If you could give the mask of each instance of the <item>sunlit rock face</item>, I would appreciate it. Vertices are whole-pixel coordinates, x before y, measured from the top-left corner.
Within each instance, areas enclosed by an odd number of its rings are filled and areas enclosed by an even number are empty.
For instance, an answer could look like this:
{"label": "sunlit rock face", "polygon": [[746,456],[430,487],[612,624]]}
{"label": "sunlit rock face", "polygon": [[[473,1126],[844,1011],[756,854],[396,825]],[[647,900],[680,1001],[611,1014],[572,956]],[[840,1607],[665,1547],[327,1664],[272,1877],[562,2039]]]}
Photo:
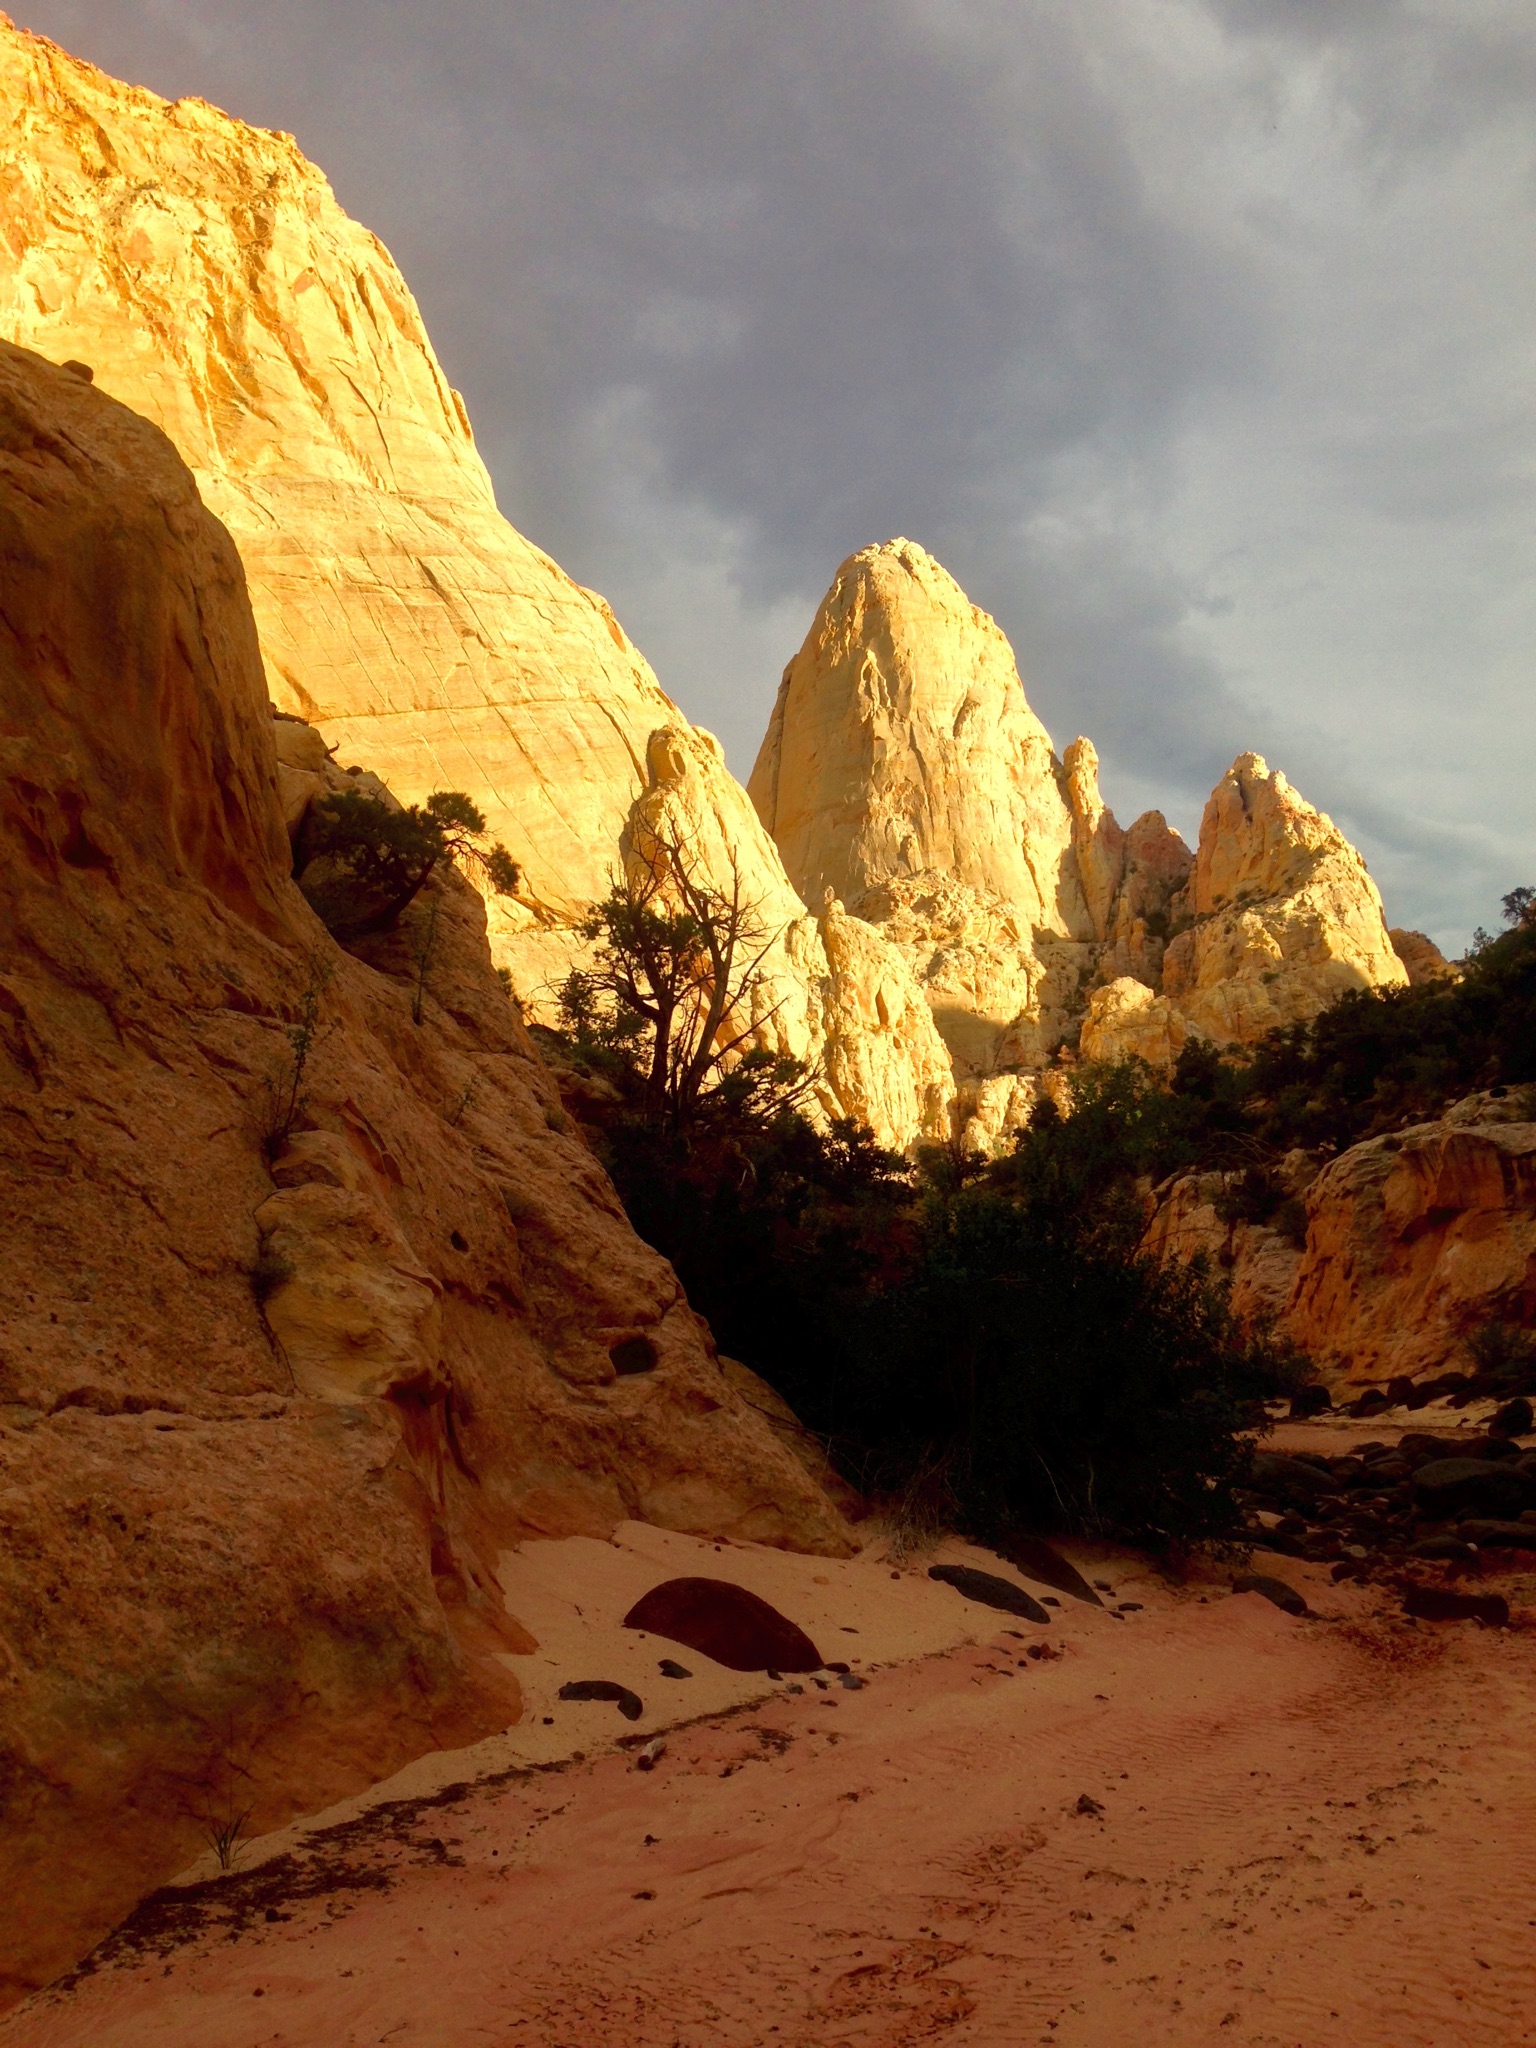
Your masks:
{"label": "sunlit rock face", "polygon": [[802,894],[830,887],[903,953],[924,990],[956,1067],[961,1122],[987,1144],[1002,1143],[1037,1091],[999,1087],[1081,1055],[1169,1066],[1192,1035],[1221,1044],[1250,1044],[1276,1025],[1311,1016],[1348,989],[1402,985],[1407,977],[1362,858],[1335,827],[1254,754],[1241,757],[1210,798],[1195,856],[1156,811],[1122,829],[1101,798],[1095,748],[1080,736],[1060,759],[1028,703],[1007,638],[923,548],[899,538],[845,561],[787,671],[749,786],[758,811]]}
{"label": "sunlit rock face", "polygon": [[1143,991],[1121,978],[1092,994],[1082,1033],[1082,1051],[1091,1057],[1173,1057],[1192,1033],[1220,1045],[1252,1044],[1277,1026],[1309,1020],[1346,992],[1406,986],[1410,975],[1387,930],[1380,897],[1362,857],[1327,816],[1314,808],[1257,754],[1240,755],[1206,804],[1193,876],[1171,905],[1173,928],[1163,956],[1160,989]]}
{"label": "sunlit rock face", "polygon": [[[829,1055],[823,1031],[875,1006],[873,983],[852,1001],[846,965],[834,965],[717,743],[683,719],[602,599],[579,586],[500,515],[461,400],[444,378],[409,290],[385,248],[347,214],[291,137],[253,128],[196,99],[172,103],[109,78],[42,39],[0,22],[0,86],[10,118],[0,142],[0,336],[89,369],[99,385],[168,432],[241,551],[271,696],[411,802],[440,787],[468,790],[524,870],[518,896],[490,902],[492,950],[533,1012],[546,1012],[581,947],[572,926],[622,868],[637,806],[678,799],[698,831],[711,879],[741,883],[781,939],[773,954],[769,1038],[821,1067],[829,1113],[859,1115],[895,1145],[945,1128],[950,1091],[941,1043],[915,1012],[904,1032],[875,1034],[855,1061]],[[899,974],[872,934],[864,950],[887,980]]]}

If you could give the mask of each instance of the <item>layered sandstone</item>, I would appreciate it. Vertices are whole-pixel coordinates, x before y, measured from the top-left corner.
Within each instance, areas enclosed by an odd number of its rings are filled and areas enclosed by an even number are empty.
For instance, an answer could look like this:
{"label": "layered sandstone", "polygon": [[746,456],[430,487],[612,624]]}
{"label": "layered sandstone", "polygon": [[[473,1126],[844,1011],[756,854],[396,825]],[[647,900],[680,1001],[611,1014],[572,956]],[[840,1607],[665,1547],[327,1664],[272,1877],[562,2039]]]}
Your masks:
{"label": "layered sandstone", "polygon": [[[532,1010],[546,1012],[580,948],[571,927],[624,863],[637,806],[663,799],[680,776],[717,882],[734,874],[784,936],[773,954],[772,1037],[855,1089],[832,1104],[898,1146],[943,1128],[949,1095],[941,1047],[915,1013],[905,1033],[876,1033],[852,1061],[819,1034],[878,1004],[873,980],[852,997],[714,739],[687,725],[602,599],[581,588],[501,517],[460,398],[447,384],[404,279],[377,239],[348,217],[291,137],[252,128],[195,99],[171,103],[113,80],[0,18],[0,91],[11,115],[0,148],[0,334],[53,358],[82,361],[105,390],[160,424],[175,442],[242,553],[272,697],[412,802],[440,787],[469,791],[524,870],[523,888],[490,906],[493,951]],[[901,976],[871,933],[863,948],[884,984]]]}
{"label": "layered sandstone", "polygon": [[0,1239],[0,1586],[6,1982],[35,1983],[68,1961],[140,1891],[187,1861],[231,1798],[261,1826],[324,1801],[428,1748],[463,1741],[517,1718],[517,1687],[501,1657],[530,1643],[499,1595],[497,1549],[527,1532],[608,1531],[622,1518],[838,1552],[848,1539],[830,1501],[726,1381],[670,1267],[636,1239],[494,976],[479,895],[450,875],[363,962],[337,949],[291,882],[284,819],[300,778],[331,772],[300,727],[285,727],[282,777],[240,560],[165,436],[75,375],[0,343]]}

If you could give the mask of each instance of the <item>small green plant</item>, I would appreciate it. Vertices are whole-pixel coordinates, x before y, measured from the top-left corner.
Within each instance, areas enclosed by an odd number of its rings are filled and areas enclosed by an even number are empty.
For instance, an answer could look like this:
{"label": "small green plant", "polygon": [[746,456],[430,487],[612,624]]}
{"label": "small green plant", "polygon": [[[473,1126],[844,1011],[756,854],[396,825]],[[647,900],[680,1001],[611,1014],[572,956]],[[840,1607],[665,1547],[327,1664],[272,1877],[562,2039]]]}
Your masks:
{"label": "small green plant", "polygon": [[313,961],[311,980],[299,1000],[297,1017],[285,1029],[288,1052],[271,1066],[261,1081],[261,1100],[258,1110],[258,1134],[264,1155],[270,1163],[279,1157],[308,1108],[307,1078],[311,1060],[334,1026],[321,1026],[321,1003],[335,971],[328,961]]}
{"label": "small green plant", "polygon": [[253,1297],[261,1308],[294,1277],[294,1269],[291,1262],[265,1243],[248,1271]]}
{"label": "small green plant", "polygon": [[412,1022],[419,1027],[423,1021],[429,974],[437,951],[439,919],[442,905],[442,895],[434,894],[412,940],[411,959],[415,974],[412,996]]}
{"label": "small green plant", "polygon": [[1510,1322],[1488,1321],[1471,1333],[1467,1340],[1467,1349],[1478,1372],[1495,1377],[1513,1379],[1536,1370],[1536,1332]]}

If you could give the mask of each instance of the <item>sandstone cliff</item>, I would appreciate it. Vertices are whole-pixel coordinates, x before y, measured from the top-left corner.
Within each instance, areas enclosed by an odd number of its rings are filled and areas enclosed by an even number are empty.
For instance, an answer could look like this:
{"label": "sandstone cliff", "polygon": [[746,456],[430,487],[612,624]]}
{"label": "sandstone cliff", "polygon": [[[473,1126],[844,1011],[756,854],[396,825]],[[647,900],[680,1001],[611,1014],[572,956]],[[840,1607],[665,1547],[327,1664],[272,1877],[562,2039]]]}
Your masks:
{"label": "sandstone cliff", "polygon": [[579,950],[570,927],[622,863],[636,805],[680,793],[722,882],[732,868],[785,936],[775,952],[772,1039],[824,1066],[829,1111],[865,1119],[888,1144],[943,1130],[951,1091],[942,1051],[918,1005],[903,1030],[864,1035],[852,1057],[845,1034],[903,974],[871,932],[860,946],[873,976],[851,992],[845,965],[833,964],[716,742],[686,724],[604,602],[580,587],[501,518],[460,397],[448,386],[402,276],[379,241],[347,216],[291,137],[252,128],[195,99],[171,103],[111,79],[0,18],[0,91],[12,116],[0,144],[0,334],[53,358],[83,361],[101,386],[168,432],[241,550],[273,700],[316,724],[347,759],[360,761],[411,802],[440,787],[468,790],[523,868],[524,888],[490,906],[492,949],[534,1011],[545,1009]]}
{"label": "sandstone cliff", "polygon": [[[166,438],[78,376],[0,343],[0,1345],[0,1738],[7,1803],[0,1853],[10,1901],[0,1951],[12,1987],[43,1980],[198,1847],[203,1808],[237,1791],[261,1826],[355,1787],[429,1747],[466,1740],[517,1718],[517,1687],[503,1654],[532,1647],[499,1596],[496,1550],[526,1532],[608,1531],[620,1517],[835,1552],[848,1546],[836,1509],[723,1376],[669,1266],[635,1238],[494,976],[479,895],[450,876],[413,913],[436,918],[437,947],[414,1022],[410,930],[375,943],[371,966],[338,950],[292,885],[271,714],[238,557]],[[284,782],[321,771],[292,727]]]}

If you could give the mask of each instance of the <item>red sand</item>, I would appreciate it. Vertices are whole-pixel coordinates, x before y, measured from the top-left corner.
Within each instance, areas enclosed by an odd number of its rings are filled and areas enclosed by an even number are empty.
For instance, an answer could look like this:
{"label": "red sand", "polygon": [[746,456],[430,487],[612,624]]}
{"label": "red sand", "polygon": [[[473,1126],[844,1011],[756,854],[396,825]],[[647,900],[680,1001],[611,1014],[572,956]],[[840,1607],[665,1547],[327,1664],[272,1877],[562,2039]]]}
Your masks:
{"label": "red sand", "polygon": [[[877,1670],[864,1690],[780,1695],[669,1733],[663,1761],[645,1774],[621,1751],[514,1776],[409,1815],[377,1809],[340,1853],[353,1872],[387,1872],[389,1886],[279,1907],[291,1918],[199,1937],[98,1970],[69,1992],[42,1994],[0,2026],[2,2048],[353,2048],[383,2042],[395,2048],[898,2048],[933,2040],[981,2044],[1259,2044],[1270,2048],[1507,2048],[1536,2040],[1536,1630],[1405,1624],[1380,1592],[1332,1587],[1319,1569],[1277,1561],[1328,1620],[1292,1621],[1257,1596],[1169,1589],[1126,1559],[1086,1567],[1146,1604],[1121,1621],[1068,1601],[1052,1629],[1006,1634],[1007,1617],[963,1609],[979,1639]],[[752,1581],[794,1614],[814,1561],[752,1552]],[[932,1587],[868,1563],[869,1583],[931,1611]],[[1028,1641],[1066,1645],[1059,1660],[1018,1663]]]}

